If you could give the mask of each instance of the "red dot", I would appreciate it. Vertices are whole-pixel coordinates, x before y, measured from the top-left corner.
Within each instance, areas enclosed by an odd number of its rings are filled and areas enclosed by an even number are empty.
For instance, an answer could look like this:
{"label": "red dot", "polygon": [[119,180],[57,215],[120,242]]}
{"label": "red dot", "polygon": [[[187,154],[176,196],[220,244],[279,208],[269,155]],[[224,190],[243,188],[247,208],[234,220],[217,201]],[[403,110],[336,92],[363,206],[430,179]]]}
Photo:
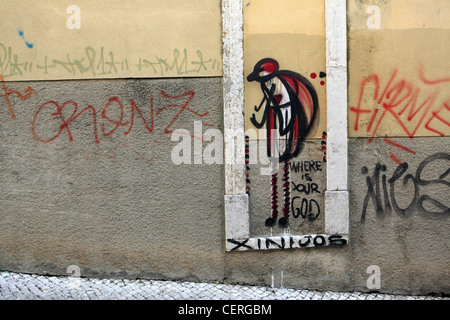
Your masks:
{"label": "red dot", "polygon": [[320,84],[321,85],[323,86],[325,83],[324,81],[321,81]]}
{"label": "red dot", "polygon": [[312,79],[315,79],[317,77],[316,73],[311,73],[311,75],[310,75]]}

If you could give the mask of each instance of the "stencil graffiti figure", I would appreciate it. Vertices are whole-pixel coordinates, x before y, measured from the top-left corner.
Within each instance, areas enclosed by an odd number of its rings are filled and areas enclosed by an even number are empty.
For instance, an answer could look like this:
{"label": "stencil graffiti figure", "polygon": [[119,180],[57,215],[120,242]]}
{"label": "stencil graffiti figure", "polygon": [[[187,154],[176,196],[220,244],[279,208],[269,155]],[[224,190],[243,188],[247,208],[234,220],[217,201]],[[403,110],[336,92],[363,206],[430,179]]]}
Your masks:
{"label": "stencil graffiti figure", "polygon": [[256,63],[253,72],[246,77],[249,82],[255,81],[259,82],[264,96],[259,106],[255,106],[255,111],[259,112],[264,106],[261,123],[257,121],[254,113],[250,120],[257,129],[266,126],[267,154],[274,168],[271,174],[271,217],[266,220],[265,224],[269,227],[275,225],[278,215],[278,194],[277,185],[278,179],[277,166],[279,162],[283,162],[283,190],[284,196],[283,217],[278,220],[279,226],[284,228],[289,225],[290,199],[289,161],[299,155],[304,146],[303,142],[311,129],[319,109],[317,94],[311,83],[304,77],[294,72],[286,70],[279,70],[279,64],[275,59],[265,58]]}

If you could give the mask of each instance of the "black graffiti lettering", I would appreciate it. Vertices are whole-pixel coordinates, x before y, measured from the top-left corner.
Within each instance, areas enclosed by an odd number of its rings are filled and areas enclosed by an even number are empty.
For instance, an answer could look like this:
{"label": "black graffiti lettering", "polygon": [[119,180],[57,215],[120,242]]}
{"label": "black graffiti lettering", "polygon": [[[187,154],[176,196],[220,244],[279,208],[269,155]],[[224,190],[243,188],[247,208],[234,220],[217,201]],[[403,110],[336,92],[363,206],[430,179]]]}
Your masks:
{"label": "black graffiti lettering", "polygon": [[[384,212],[381,203],[379,183],[379,177],[382,167],[378,162],[375,167],[374,172],[372,177],[367,176],[366,178],[367,192],[364,200],[363,209],[361,220],[361,222],[364,222],[368,205],[371,199],[376,209],[377,217],[382,218],[384,217]],[[368,172],[367,167],[363,167],[361,171],[364,174]],[[385,169],[385,167],[382,168]]]}
{"label": "black graffiti lettering", "polygon": [[283,249],[285,248],[285,240],[282,236],[281,240],[281,244]]}
{"label": "black graffiti lettering", "polygon": [[266,249],[269,249],[270,245],[273,245],[281,249],[284,249],[284,240],[285,239],[281,238],[282,245],[281,245],[277,243],[273,240],[269,238],[266,238]]}
{"label": "black graffiti lettering", "polygon": [[[390,184],[390,193],[392,204],[393,207],[396,212],[402,215],[406,215],[410,213],[415,210],[416,207],[417,209],[417,201],[419,194],[419,190],[418,185],[415,180],[413,176],[410,174],[408,174],[404,177],[403,182],[403,187],[404,187],[408,184],[408,180],[411,180],[414,186],[414,196],[410,204],[407,208],[404,209],[400,208],[397,202],[395,194],[395,181],[398,179],[392,180],[394,179],[389,179],[388,181]],[[405,171],[402,171],[402,175],[403,173]]]}
{"label": "black graffiti lettering", "polygon": [[301,177],[302,183],[297,183],[291,180],[292,188],[292,192],[297,192],[301,194],[301,196],[293,196],[290,203],[291,205],[291,213],[294,218],[299,218],[306,219],[311,222],[316,220],[320,214],[321,211],[319,203],[315,199],[311,199],[307,196],[313,197],[317,194],[321,194],[321,190],[319,190],[319,185],[313,181],[312,175],[314,175],[314,172],[322,171],[322,161],[309,160],[305,161],[292,161],[290,164],[291,171],[302,173],[296,177]]}
{"label": "black graffiti lettering", "polygon": [[[313,235],[290,236],[268,237],[260,237],[262,238],[240,240],[228,239],[227,241],[236,245],[229,251],[242,250],[255,250],[288,249],[312,247],[337,246],[347,245],[348,241],[343,235],[335,234],[330,235],[324,234],[311,234]],[[256,240],[255,248],[247,244],[249,241],[253,244]]]}
{"label": "black graffiti lettering", "polygon": [[241,242],[238,241],[233,239],[227,239],[227,241],[231,243],[236,244],[236,246],[229,251],[233,251],[238,249],[238,248],[242,247],[252,250],[250,249],[254,249],[250,246],[245,244],[250,240],[248,239],[246,239]]}
{"label": "black graffiti lettering", "polygon": [[[324,237],[320,235],[318,235],[314,237],[313,242],[315,246],[324,246],[326,243],[326,241]],[[320,239],[320,242],[317,240]]]}
{"label": "black graffiti lettering", "polygon": [[416,172],[416,174],[415,178],[418,184],[423,185],[438,184],[442,184],[446,186],[450,186],[450,182],[445,180],[444,180],[450,172],[450,168],[445,168],[443,169],[447,169],[444,173],[439,176],[439,179],[429,180],[423,180],[421,176],[423,171],[428,165],[434,161],[441,159],[443,160],[450,161],[450,154],[442,153],[438,153],[433,155],[426,158],[419,166]]}
{"label": "black graffiti lettering", "polygon": [[[450,161],[450,154],[442,153],[437,153],[426,158],[419,166],[416,172],[415,179],[418,185],[423,186],[431,185],[435,184],[442,185],[445,187],[450,187],[450,182],[444,179],[450,174],[450,168],[442,167],[445,171],[437,177],[439,179],[427,180],[422,180],[422,173],[428,165],[435,161],[440,160]],[[439,201],[430,197],[429,195],[422,195],[418,201],[418,208],[422,211],[426,213],[435,213],[437,214],[450,213],[450,208],[447,207]],[[426,201],[430,202],[437,208],[441,209],[441,211],[430,211],[425,208],[423,204]]]}
{"label": "black graffiti lettering", "polygon": [[[301,218],[306,219],[310,221],[315,221],[319,216],[321,211],[318,202],[314,199],[299,198],[301,197],[297,196],[294,196],[292,200],[291,205],[291,211],[294,218],[297,218],[301,216]],[[298,206],[298,202],[301,200],[300,206]],[[296,200],[298,200],[297,202],[296,204]]]}
{"label": "black graffiti lettering", "polygon": [[[315,220],[319,217],[320,213],[320,207],[317,201],[313,199],[310,199],[309,204],[308,212],[309,212],[308,216],[308,220],[310,221],[314,221]],[[314,214],[313,205],[314,204],[317,211]]]}
{"label": "black graffiti lettering", "polygon": [[311,241],[312,236],[309,235],[304,237],[308,239],[307,240],[305,243],[302,243],[301,238],[298,242],[300,247],[305,247],[309,245]]}
{"label": "black graffiti lettering", "polygon": [[332,235],[328,237],[329,245],[345,245],[347,242],[347,240],[343,238],[339,235]]}
{"label": "black graffiti lettering", "polygon": [[[384,199],[385,201],[384,212],[386,216],[391,216],[392,208],[392,207],[389,200],[387,184],[387,180],[386,175],[383,174],[382,177],[382,182]],[[384,168],[386,168],[385,166]]]}
{"label": "black graffiti lettering", "polygon": [[307,195],[317,193],[321,193],[318,189],[318,185],[315,183],[309,183],[303,184],[301,183],[297,184],[293,182],[292,182],[294,189],[293,191],[297,191],[301,193],[305,193]]}
{"label": "black graffiti lettering", "polygon": [[311,193],[314,193],[315,192],[320,194],[320,191],[318,189],[318,185],[316,183],[312,183],[311,186]]}
{"label": "black graffiti lettering", "polygon": [[308,160],[306,161],[291,161],[290,166],[291,170],[295,172],[313,172],[322,171],[322,161]]}
{"label": "black graffiti lettering", "polygon": [[[426,213],[433,214],[441,214],[445,213],[449,214],[450,213],[450,209],[440,202],[434,199],[427,195],[424,195],[420,197],[418,201],[418,206],[420,210]],[[437,212],[435,211],[429,211],[423,206],[423,202],[426,202],[424,201],[428,201],[434,204],[434,206],[442,210]]]}
{"label": "black graffiti lettering", "polygon": [[[365,223],[368,207],[371,202],[376,212],[377,218],[383,218],[395,212],[401,216],[405,217],[415,212],[420,212],[428,214],[446,214],[450,213],[450,208],[442,201],[445,199],[437,199],[427,194],[422,194],[426,191],[421,187],[434,185],[444,188],[450,187],[450,183],[447,178],[450,173],[449,162],[450,164],[450,154],[446,153],[438,153],[428,157],[419,164],[415,173],[407,173],[411,169],[409,164],[405,162],[399,165],[394,171],[389,180],[383,172],[386,171],[386,166],[377,163],[374,169],[372,176],[365,176],[367,191],[364,199],[361,217],[361,223]],[[401,189],[412,188],[414,191],[408,194],[410,198],[402,199],[401,203],[408,204],[401,207],[399,203],[401,196],[397,191],[399,187],[401,183]],[[369,174],[368,168],[364,166],[361,170],[361,174]],[[436,161],[445,161],[447,165],[440,163],[432,163]],[[436,208],[436,210],[429,210],[430,206]],[[434,178],[427,178],[433,174]],[[380,174],[381,176],[381,187],[380,186]],[[442,167],[441,174],[438,173]],[[384,207],[382,199],[384,197]]]}
{"label": "black graffiti lettering", "polygon": [[307,217],[306,216],[306,212],[302,210],[307,206],[302,205],[304,201],[308,202],[307,201],[306,199],[302,199],[302,201],[300,208],[294,206],[295,202],[297,199],[301,199],[299,196],[294,196],[291,202],[292,209],[291,207],[291,211],[294,218],[298,218],[300,216],[303,218]]}

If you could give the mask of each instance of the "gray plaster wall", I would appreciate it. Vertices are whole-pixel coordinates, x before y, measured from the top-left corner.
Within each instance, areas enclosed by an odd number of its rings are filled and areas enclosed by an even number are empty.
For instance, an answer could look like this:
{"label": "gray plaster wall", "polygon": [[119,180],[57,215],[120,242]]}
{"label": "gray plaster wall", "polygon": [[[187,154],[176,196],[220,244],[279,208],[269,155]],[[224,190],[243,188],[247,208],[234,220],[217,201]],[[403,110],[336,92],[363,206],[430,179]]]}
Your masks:
{"label": "gray plaster wall", "polygon": [[[222,79],[207,79],[165,80],[112,80],[8,83],[8,87],[23,92],[30,85],[36,93],[23,102],[15,94],[11,96],[17,118],[12,120],[3,98],[1,112],[0,141],[0,267],[7,270],[56,274],[64,274],[68,265],[79,265],[83,276],[180,278],[206,280],[223,278],[222,226],[223,216],[223,169],[221,165],[191,164],[174,165],[171,159],[171,150],[181,142],[171,140],[171,135],[164,130],[184,129],[194,135],[194,121],[202,121],[201,131],[222,125]],[[72,142],[65,128],[55,140],[46,143],[38,140],[32,132],[32,122],[41,105],[52,100],[61,105],[66,101],[76,101],[79,112],[91,104],[96,110],[96,126],[99,143],[95,141],[92,111],[88,110],[70,123]],[[57,115],[51,115],[58,110],[54,104],[47,104],[38,115],[35,122],[35,132],[39,138],[48,140],[56,135],[62,123]],[[102,118],[102,112],[111,97],[118,97],[123,106],[124,112],[122,124],[111,135],[103,136],[102,128],[107,135],[116,125]],[[121,108],[115,101],[106,110],[107,119],[120,120]],[[147,129],[138,112],[134,110],[134,122],[130,133],[125,135],[131,124],[131,99],[135,102],[152,132]],[[67,103],[62,112],[65,119],[70,119],[74,105]],[[151,129],[151,102],[153,98],[154,121]],[[193,152],[195,138],[190,138]]]}
{"label": "gray plaster wall", "polygon": [[[304,235],[325,233],[324,224],[325,217],[324,213],[325,209],[326,171],[327,167],[324,159],[324,152],[321,148],[324,140],[310,139],[303,143],[303,150],[299,155],[288,162],[289,192],[290,206],[289,233],[293,235]],[[258,159],[254,155],[250,159],[247,172],[248,176],[247,185],[250,202],[250,237],[281,236],[285,234],[286,230],[277,224],[271,228],[265,227],[265,220],[271,216],[271,192],[271,184],[272,180],[270,166],[266,153],[266,140],[251,140],[249,144],[250,154],[258,153]],[[277,167],[278,219],[283,217],[285,197],[283,178],[285,163],[279,163]]]}
{"label": "gray plaster wall", "polygon": [[[450,161],[448,138],[392,138],[393,141],[410,149],[414,154],[385,143],[382,139],[375,139],[369,143],[369,139],[351,139],[349,143],[350,233],[348,245],[341,247],[329,247],[300,249],[295,251],[239,252],[227,254],[227,276],[242,282],[259,283],[270,283],[272,275],[275,285],[290,286],[323,290],[369,290],[367,282],[373,271],[373,266],[379,267],[381,278],[379,291],[398,293],[404,292],[415,293],[449,292],[450,285],[447,267],[450,261],[448,246],[449,242],[449,209],[450,205],[448,172]],[[390,154],[394,154],[408,164],[401,167],[391,159]],[[368,176],[374,192],[369,192]],[[365,207],[365,200],[369,194],[369,200]],[[377,166],[379,174],[373,175]]]}
{"label": "gray plaster wall", "polygon": [[[0,97],[0,267],[5,270],[45,274],[67,275],[67,266],[78,265],[83,277],[139,278],[238,283],[324,290],[356,290],[367,291],[368,267],[376,264],[381,270],[381,292],[404,293],[450,292],[448,270],[449,260],[449,203],[448,190],[449,138],[394,139],[416,152],[398,154],[409,166],[392,184],[394,196],[400,208],[411,207],[407,212],[386,211],[383,184],[384,174],[387,182],[399,166],[389,158],[391,152],[400,152],[381,140],[351,139],[349,143],[350,239],[347,246],[286,250],[226,252],[224,247],[223,164],[194,164],[194,148],[196,139],[189,137],[192,149],[192,164],[174,165],[171,152],[181,141],[172,141],[170,131],[180,128],[194,134],[195,122],[201,121],[202,135],[210,128],[221,129],[222,121],[222,78],[194,79],[60,81],[7,83],[8,88],[22,94],[22,99],[14,92],[8,96],[15,113],[13,119],[5,97]],[[368,185],[367,176],[375,186],[374,169],[380,163],[380,196],[370,194],[364,221],[361,221]],[[91,108],[74,117],[88,106],[93,106],[96,116],[96,132],[93,123],[93,112]],[[379,198],[384,212],[378,211],[372,200]],[[136,108],[132,109],[132,100],[148,123],[146,127]],[[386,182],[388,196],[392,207],[391,184]],[[28,87],[34,89],[29,97],[24,96]],[[255,233],[262,233],[260,226],[252,226]],[[150,120],[153,100],[153,128]],[[423,195],[431,197],[443,205],[439,205]],[[203,141],[202,150],[211,142]],[[265,219],[253,218],[256,223]]]}
{"label": "gray plaster wall", "polygon": [[[441,291],[448,292],[450,288],[450,281],[447,267],[450,263],[449,244],[450,184],[449,180],[450,158],[448,138],[417,137],[412,139],[408,138],[390,138],[393,142],[406,147],[409,151],[387,144],[381,139],[376,139],[370,143],[365,139],[354,139],[350,141],[349,158],[349,177],[350,193],[352,257],[354,265],[369,264],[378,265],[382,271],[381,286],[396,289],[402,288],[418,292],[431,291]],[[400,166],[390,158],[393,154],[404,163]],[[366,215],[364,203],[368,193],[370,197],[367,203]],[[373,193],[367,192],[373,184]],[[378,177],[376,167],[380,168]],[[377,180],[380,186],[377,192]]]}

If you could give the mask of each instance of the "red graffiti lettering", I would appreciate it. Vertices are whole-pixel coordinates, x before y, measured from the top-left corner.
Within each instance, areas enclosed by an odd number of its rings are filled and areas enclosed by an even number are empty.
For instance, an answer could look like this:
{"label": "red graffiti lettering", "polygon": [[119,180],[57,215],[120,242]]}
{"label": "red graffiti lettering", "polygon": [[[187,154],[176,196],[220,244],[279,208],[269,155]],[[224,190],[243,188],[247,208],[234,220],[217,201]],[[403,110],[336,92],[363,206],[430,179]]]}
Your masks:
{"label": "red graffiti lettering", "polygon": [[[95,143],[100,143],[99,139],[97,135],[97,127],[96,112],[94,107],[88,106],[77,114],[78,104],[74,101],[66,101],[60,106],[57,102],[53,101],[47,101],[39,107],[33,118],[32,123],[32,132],[34,137],[40,141],[45,143],[50,142],[54,140],[59,137],[63,130],[66,130],[69,138],[69,141],[73,141],[73,137],[69,125],[75,120],[88,110],[92,111],[93,119],[94,131],[94,135]],[[36,129],[36,122],[38,118],[41,113],[47,106],[52,106],[56,108],[56,111],[50,114],[52,117],[56,117],[61,120],[61,124],[57,133],[53,136],[46,138],[44,138],[37,134]],[[69,105],[73,105],[73,112],[67,120],[64,117],[63,112],[64,108]]]}
{"label": "red graffiti lettering", "polygon": [[[450,121],[446,120],[445,119],[443,115],[440,115],[441,111],[446,110],[450,113],[450,109],[449,104],[445,103],[436,111],[431,113],[433,114],[425,125],[425,128],[441,136],[445,136],[444,132],[440,131],[437,130],[430,126],[430,123],[435,119],[436,119],[443,123],[449,127],[450,127]],[[450,118],[448,115],[447,114],[447,118]]]}
{"label": "red graffiti lettering", "polygon": [[5,98],[6,103],[12,118],[15,119],[16,117],[10,96],[14,94],[15,95],[21,100],[26,100],[30,98],[32,94],[36,94],[35,90],[31,87],[27,87],[25,90],[24,94],[22,94],[17,90],[13,89],[9,89],[2,75],[0,73],[0,79],[1,89],[4,93],[0,93],[0,98]]}
{"label": "red graffiti lettering", "polygon": [[135,112],[137,112],[143,122],[146,129],[150,134],[153,130],[154,126],[154,98],[152,94],[150,98],[151,102],[150,107],[151,122],[150,127],[141,112],[134,101],[132,100],[130,101],[131,109],[131,115],[130,126],[128,131],[124,133],[126,135],[130,133],[133,127],[134,121],[134,116]]}
{"label": "red graffiti lettering", "polygon": [[[139,116],[147,132],[152,133],[154,129],[154,124],[155,118],[163,112],[175,108],[179,109],[163,130],[166,135],[175,132],[172,128],[176,120],[180,118],[182,114],[187,112],[199,117],[206,117],[210,112],[198,113],[188,106],[196,93],[190,91],[180,95],[172,96],[161,90],[161,97],[178,101],[181,99],[187,98],[184,103],[170,103],[163,106],[154,113],[154,95],[150,95],[150,120],[146,119],[134,100],[129,101],[130,120],[125,120],[125,106],[118,97],[114,96],[109,99],[101,111],[101,138],[106,138],[116,133],[119,128],[128,126],[127,130],[122,134],[127,135],[132,131],[135,122],[135,115]],[[69,100],[60,105],[57,101],[48,101],[42,104],[37,110],[32,121],[31,130],[34,137],[40,142],[47,143],[57,139],[63,132],[67,133],[68,138],[70,142],[74,141],[71,126],[75,120],[88,111],[92,114],[92,120],[94,137],[94,141],[97,145],[101,142],[97,128],[97,113],[95,108],[90,105],[78,112],[78,105],[75,101]],[[49,131],[48,123],[54,123],[59,125],[57,127],[53,127],[53,131]],[[192,135],[191,136],[198,139],[203,139]],[[68,113],[67,108],[72,108]],[[213,126],[209,124],[203,124],[207,126]]]}
{"label": "red graffiti lettering", "polygon": [[425,76],[424,66],[420,64],[419,69],[419,75],[422,82],[426,84],[431,85],[448,82],[450,82],[450,77],[431,80],[426,77]]}
{"label": "red graffiti lettering", "polygon": [[[116,126],[108,132],[105,132],[105,123],[102,123],[101,129],[102,131],[103,136],[109,136],[115,132],[119,126],[123,126],[128,125],[129,122],[121,122],[123,121],[124,111],[124,107],[122,103],[120,101],[118,97],[111,97],[105,107],[103,109],[101,114],[101,118],[106,120],[108,122],[112,123]],[[109,118],[106,113],[107,109],[110,107],[112,102],[116,102],[120,109],[120,117],[119,121],[114,120]]]}
{"label": "red graffiti lettering", "polygon": [[[179,98],[188,97],[185,104],[184,105],[180,105],[176,104],[167,105],[159,109],[156,113],[158,116],[160,112],[168,108],[180,108],[179,112],[175,115],[168,125],[165,127],[164,131],[166,134],[170,134],[176,131],[173,130],[169,130],[169,129],[178,118],[184,111],[187,111],[192,113],[197,116],[202,117],[206,117],[209,113],[209,111],[204,112],[206,113],[200,114],[198,113],[187,107],[187,106],[194,97],[195,93],[192,91],[186,93],[181,95],[175,96],[171,96],[166,93],[162,90],[161,93],[164,97],[171,99],[175,99]],[[203,138],[192,135],[190,135],[194,138],[202,140],[201,139]]]}
{"label": "red graffiti lettering", "polygon": [[395,120],[394,122],[401,128],[409,138],[413,138],[421,127],[441,136],[446,133],[436,129],[430,124],[433,120],[436,125],[438,121],[446,127],[450,127],[449,113],[444,114],[444,112],[449,111],[448,100],[442,101],[441,93],[447,93],[440,85],[450,82],[450,78],[444,78],[432,80],[427,79],[424,74],[422,65],[419,70],[420,85],[416,85],[411,81],[398,77],[397,70],[394,70],[389,80],[380,95],[380,76],[376,74],[372,74],[362,80],[357,105],[350,108],[351,112],[355,113],[355,122],[353,128],[354,131],[359,131],[362,124],[361,117],[368,115],[364,118],[367,122],[367,133],[371,133],[370,143],[376,135],[383,135],[378,132],[383,121],[389,116]]}

